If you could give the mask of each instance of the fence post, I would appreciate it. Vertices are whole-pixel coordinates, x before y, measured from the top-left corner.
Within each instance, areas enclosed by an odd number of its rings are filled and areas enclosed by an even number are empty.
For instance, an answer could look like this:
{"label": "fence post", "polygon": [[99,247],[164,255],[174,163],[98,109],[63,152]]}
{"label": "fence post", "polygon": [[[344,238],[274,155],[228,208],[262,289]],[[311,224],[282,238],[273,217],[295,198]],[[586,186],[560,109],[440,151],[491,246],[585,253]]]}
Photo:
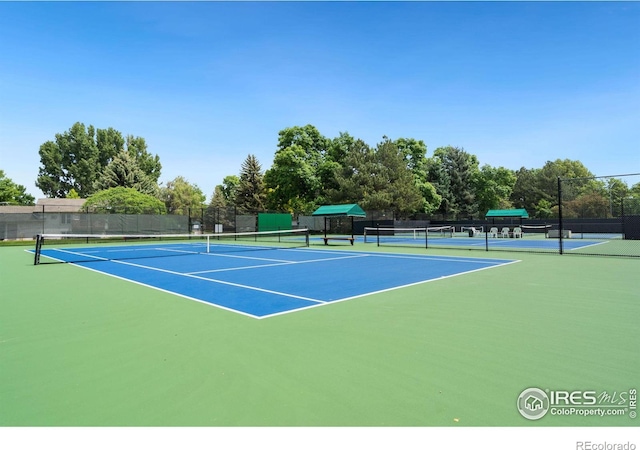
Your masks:
{"label": "fence post", "polygon": [[563,218],[562,209],[563,211],[562,198],[562,179],[558,176],[558,207],[559,229],[559,252],[561,256],[563,253],[563,235],[564,229]]}

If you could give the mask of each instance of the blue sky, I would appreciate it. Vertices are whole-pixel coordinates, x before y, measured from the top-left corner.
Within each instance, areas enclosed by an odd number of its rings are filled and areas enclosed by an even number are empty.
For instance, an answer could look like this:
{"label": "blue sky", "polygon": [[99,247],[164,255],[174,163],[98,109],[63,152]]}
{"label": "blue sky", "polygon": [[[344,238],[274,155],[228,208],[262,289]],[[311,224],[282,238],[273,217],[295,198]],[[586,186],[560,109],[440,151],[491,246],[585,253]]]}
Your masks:
{"label": "blue sky", "polygon": [[640,172],[640,2],[323,2],[122,2],[0,3],[0,169],[35,196],[43,196],[34,184],[40,164],[38,146],[79,122],[144,137],[151,152],[161,157],[163,183],[181,175],[199,186],[208,197],[226,175],[237,175],[247,154],[255,154],[265,170],[271,166],[280,129],[312,123],[327,138],[346,132],[374,146],[384,136],[424,139],[430,157],[436,148],[452,144],[476,155],[481,163],[513,169],[542,167],[546,161],[566,158],[580,160],[597,176]]}

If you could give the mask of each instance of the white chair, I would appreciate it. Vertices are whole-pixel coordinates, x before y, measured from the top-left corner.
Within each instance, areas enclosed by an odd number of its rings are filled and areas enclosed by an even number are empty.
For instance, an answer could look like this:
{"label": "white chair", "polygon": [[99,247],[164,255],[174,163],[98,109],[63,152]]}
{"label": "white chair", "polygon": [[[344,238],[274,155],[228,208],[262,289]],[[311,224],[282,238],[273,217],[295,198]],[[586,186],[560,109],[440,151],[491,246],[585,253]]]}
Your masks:
{"label": "white chair", "polygon": [[489,231],[489,237],[493,237],[497,238],[498,236],[498,228],[496,227],[491,227]]}
{"label": "white chair", "polygon": [[503,227],[501,231],[501,234],[502,238],[509,238],[510,227]]}
{"label": "white chair", "polygon": [[515,227],[513,231],[513,237],[516,238],[521,238],[523,237],[522,230],[520,227]]}

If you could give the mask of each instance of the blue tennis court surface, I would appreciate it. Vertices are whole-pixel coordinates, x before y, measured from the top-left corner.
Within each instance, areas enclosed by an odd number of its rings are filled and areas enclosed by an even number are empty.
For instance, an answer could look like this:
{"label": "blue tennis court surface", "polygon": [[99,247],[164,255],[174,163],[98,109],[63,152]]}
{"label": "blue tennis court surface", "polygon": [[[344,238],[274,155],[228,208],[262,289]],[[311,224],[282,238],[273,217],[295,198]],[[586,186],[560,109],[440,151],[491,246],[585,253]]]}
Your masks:
{"label": "blue tennis court surface", "polygon": [[114,248],[93,247],[66,249],[42,249],[42,256],[62,261],[77,261],[79,254],[87,259],[72,264],[256,318],[263,318],[319,306],[471,272],[502,266],[516,261],[503,259],[469,258],[321,250],[305,248],[283,249],[239,250],[237,246],[229,250],[221,246],[207,253],[193,253],[191,248],[176,246],[161,249],[181,256],[163,257],[153,253],[151,247],[125,246]]}

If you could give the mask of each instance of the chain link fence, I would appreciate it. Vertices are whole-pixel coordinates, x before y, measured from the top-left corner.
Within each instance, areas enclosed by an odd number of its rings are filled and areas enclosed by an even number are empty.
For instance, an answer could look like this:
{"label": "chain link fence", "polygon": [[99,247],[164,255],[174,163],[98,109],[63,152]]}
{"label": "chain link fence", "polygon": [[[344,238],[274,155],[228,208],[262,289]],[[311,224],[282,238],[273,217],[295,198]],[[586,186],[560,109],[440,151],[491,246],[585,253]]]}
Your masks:
{"label": "chain link fence", "polygon": [[[629,187],[640,186],[640,174],[610,177],[576,178],[558,179],[557,204],[551,209],[552,217],[541,219],[506,218],[447,221],[420,215],[411,220],[396,220],[393,211],[367,211],[367,218],[336,217],[326,221],[322,216],[291,215],[291,228],[308,228],[312,233],[321,234],[327,226],[328,233],[364,235],[364,228],[406,228],[451,227],[452,233],[428,233],[424,240],[396,244],[404,246],[425,246],[429,248],[439,248],[583,255],[640,257],[640,195]],[[54,205],[39,205],[34,207],[0,206],[0,240],[34,239],[37,234],[163,234],[242,232],[260,231],[259,216],[269,211],[242,211],[234,207],[206,207],[190,209],[187,215],[119,214],[99,214],[58,202]]]}

